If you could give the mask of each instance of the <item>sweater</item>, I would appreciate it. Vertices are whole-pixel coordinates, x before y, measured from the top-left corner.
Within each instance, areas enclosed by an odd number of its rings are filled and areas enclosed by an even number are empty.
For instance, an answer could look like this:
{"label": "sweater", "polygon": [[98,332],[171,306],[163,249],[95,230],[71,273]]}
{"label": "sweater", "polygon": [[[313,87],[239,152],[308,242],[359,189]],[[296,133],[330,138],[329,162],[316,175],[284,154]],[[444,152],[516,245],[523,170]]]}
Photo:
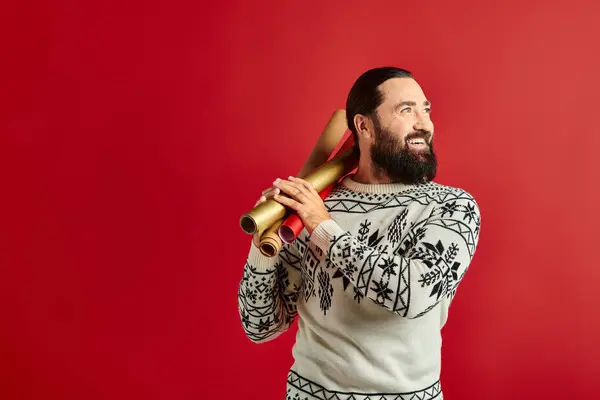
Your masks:
{"label": "sweater", "polygon": [[398,184],[360,184],[348,176],[337,185],[323,201],[331,218],[318,225],[311,235],[304,229],[293,243],[284,245],[277,256],[268,259],[252,244],[245,263],[238,293],[238,302],[241,324],[248,338],[255,343],[270,341],[285,333],[298,316],[298,328],[292,352],[294,361],[288,372],[286,400],[337,399],[400,399],[439,400],[444,397],[440,383],[441,361],[441,330],[447,320],[450,305],[475,253],[480,229],[480,211],[475,199],[465,190],[430,182],[414,185]]}

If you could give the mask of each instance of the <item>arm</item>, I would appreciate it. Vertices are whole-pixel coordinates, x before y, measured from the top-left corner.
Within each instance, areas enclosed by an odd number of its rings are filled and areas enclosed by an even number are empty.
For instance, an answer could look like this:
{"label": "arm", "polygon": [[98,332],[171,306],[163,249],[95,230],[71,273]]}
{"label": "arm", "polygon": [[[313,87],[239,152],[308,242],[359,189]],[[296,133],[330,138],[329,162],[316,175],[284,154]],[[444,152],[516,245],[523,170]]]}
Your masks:
{"label": "arm", "polygon": [[473,257],[479,236],[480,214],[478,206],[472,197],[465,193],[461,196],[438,205],[433,208],[429,217],[413,225],[396,254],[388,255],[366,245],[330,219],[319,224],[315,230],[311,240],[327,253],[329,260],[346,276],[362,295],[371,299],[377,304],[403,317],[410,318],[420,317],[436,306],[445,296],[452,298]]}
{"label": "arm", "polygon": [[263,343],[274,339],[290,328],[297,314],[296,307],[301,279],[300,264],[301,259],[295,245],[283,245],[279,255],[271,258],[263,256],[253,243],[244,267],[243,276],[238,289],[238,308],[243,328],[248,338],[255,343]]}

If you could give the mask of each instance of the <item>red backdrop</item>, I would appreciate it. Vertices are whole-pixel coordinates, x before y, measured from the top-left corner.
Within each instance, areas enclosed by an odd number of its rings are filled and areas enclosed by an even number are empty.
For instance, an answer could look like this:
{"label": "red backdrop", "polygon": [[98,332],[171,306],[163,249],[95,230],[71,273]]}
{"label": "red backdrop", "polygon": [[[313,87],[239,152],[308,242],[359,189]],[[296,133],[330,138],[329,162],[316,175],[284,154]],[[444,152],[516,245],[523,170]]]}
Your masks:
{"label": "red backdrop", "polygon": [[198,399],[221,398],[282,399],[295,330],[268,344],[254,345],[244,337],[237,313],[236,292],[250,240],[240,229],[237,221],[275,177],[296,173],[334,109],[343,107],[351,83],[367,68],[391,64],[412,70],[432,101],[440,164],[439,182],[466,188],[479,200],[482,214],[481,240],[472,268],[458,293],[444,333],[443,384],[447,399],[594,398],[598,372],[598,299],[600,274],[597,261],[598,209],[597,127],[599,6],[591,1],[413,2],[343,2],[287,3],[167,1],[55,1],[37,3],[17,1],[1,5],[0,111],[2,208],[0,221],[0,398],[5,399]]}

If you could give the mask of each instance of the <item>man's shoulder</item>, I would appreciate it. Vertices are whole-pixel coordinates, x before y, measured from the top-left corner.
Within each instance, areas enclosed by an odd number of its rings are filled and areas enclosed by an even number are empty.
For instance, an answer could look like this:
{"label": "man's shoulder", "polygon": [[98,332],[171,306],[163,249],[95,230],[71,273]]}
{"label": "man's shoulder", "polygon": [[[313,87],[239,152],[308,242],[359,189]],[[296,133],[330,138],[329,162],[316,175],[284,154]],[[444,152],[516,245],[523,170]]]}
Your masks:
{"label": "man's shoulder", "polygon": [[431,191],[436,193],[434,196],[436,219],[445,220],[445,224],[449,226],[455,224],[461,225],[463,228],[472,230],[477,237],[478,235],[481,222],[481,212],[478,204],[473,194],[464,188],[436,183],[431,183]]}
{"label": "man's shoulder", "polygon": [[454,217],[454,212],[462,212],[470,218],[480,219],[481,213],[479,205],[475,197],[471,192],[464,188],[455,186],[441,184],[439,183],[431,182],[427,185],[431,202],[444,211],[441,215],[445,217]]}
{"label": "man's shoulder", "polygon": [[459,200],[467,202],[472,202],[476,204],[477,202],[473,194],[466,189],[460,187],[448,185],[441,184],[436,182],[431,182],[426,185],[426,191],[433,197],[441,199],[445,201],[454,200]]}

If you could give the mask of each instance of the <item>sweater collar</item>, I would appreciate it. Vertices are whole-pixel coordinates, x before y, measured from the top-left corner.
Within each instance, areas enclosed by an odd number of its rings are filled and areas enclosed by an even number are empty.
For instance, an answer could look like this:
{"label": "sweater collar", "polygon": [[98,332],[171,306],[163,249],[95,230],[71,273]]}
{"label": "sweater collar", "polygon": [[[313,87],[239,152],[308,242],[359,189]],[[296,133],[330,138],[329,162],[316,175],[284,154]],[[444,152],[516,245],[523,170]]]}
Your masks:
{"label": "sweater collar", "polygon": [[412,185],[400,183],[372,184],[366,184],[357,182],[352,179],[353,175],[351,175],[346,177],[342,180],[342,184],[347,188],[353,191],[363,193],[385,194],[396,193],[404,191],[408,189],[412,189],[424,185],[412,184]]}

